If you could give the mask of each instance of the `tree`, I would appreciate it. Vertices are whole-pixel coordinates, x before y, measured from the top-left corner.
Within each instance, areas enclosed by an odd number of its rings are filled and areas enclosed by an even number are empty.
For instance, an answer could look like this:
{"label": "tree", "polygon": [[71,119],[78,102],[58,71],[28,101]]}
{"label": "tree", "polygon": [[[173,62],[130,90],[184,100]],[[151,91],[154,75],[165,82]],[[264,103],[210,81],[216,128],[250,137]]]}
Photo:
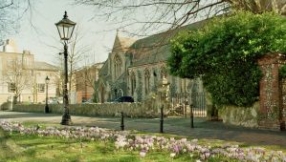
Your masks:
{"label": "tree", "polygon": [[76,87],[76,83],[74,75],[75,71],[76,70],[78,65],[82,60],[84,56],[90,49],[90,48],[85,45],[84,45],[80,42],[83,40],[84,36],[84,34],[80,32],[80,28],[78,26],[71,41],[71,43],[69,47],[69,53],[68,57],[69,67],[69,89],[71,93],[72,87]]}
{"label": "tree", "polygon": [[33,10],[32,7],[33,0],[0,0],[0,45],[4,44],[3,43],[1,40],[9,33],[15,32],[19,28],[20,22],[20,20],[29,10],[30,14],[31,14]]}
{"label": "tree", "polygon": [[[97,88],[95,86],[95,82],[97,81],[98,77],[98,69],[100,68],[100,64],[102,63],[97,63],[99,64],[87,65],[87,64],[76,72],[77,91],[81,91],[84,92],[83,96],[81,97],[85,100],[87,100],[89,95],[91,95],[90,92],[91,88],[93,91],[93,95],[97,94],[96,93]],[[92,97],[94,102],[96,98],[95,98]]]}
{"label": "tree", "polygon": [[[122,25],[118,28],[124,28],[140,26],[141,31],[134,31],[143,35],[152,34],[161,30],[177,31],[172,30],[191,23],[199,19],[204,19],[224,14],[235,15],[237,11],[247,11],[256,14],[262,14],[265,12],[271,11],[279,15],[286,15],[286,0],[135,0],[123,0],[119,1],[111,0],[74,0],[75,4],[80,4],[96,8],[96,12],[95,16]],[[233,51],[237,50],[238,46],[228,46],[232,48],[223,48],[231,40],[232,45],[238,41],[239,37],[235,37],[235,33],[220,29],[220,26],[212,26],[217,30],[214,30],[210,27],[204,30],[191,35],[198,40],[182,36],[173,42],[173,56],[170,64],[173,68],[178,67],[171,72],[176,76],[191,78],[197,74],[188,73],[185,71],[195,71],[207,78],[208,78],[218,85],[223,84],[229,80],[235,79],[236,75],[229,76],[228,78],[223,77],[227,70],[219,71],[223,69],[216,66],[216,70],[217,78],[212,75],[207,75],[206,71],[214,71],[213,66],[208,66],[211,64],[219,64],[223,67],[228,67],[222,61],[224,57],[231,57],[232,55],[224,55],[229,53],[226,49]],[[242,89],[252,93],[242,97],[238,96],[239,102],[234,95],[231,101],[224,97],[217,98],[217,103],[233,103],[237,105],[245,105],[249,104],[255,100],[257,93],[257,81],[260,76],[256,66],[252,68],[254,77],[250,82],[254,84],[255,89],[249,89],[248,85]],[[218,57],[215,57],[217,62],[205,62],[208,61],[214,61],[211,55],[203,55],[203,49],[207,48],[209,53],[217,53]],[[227,87],[208,85],[204,84],[218,91],[224,91]],[[219,32],[222,36],[217,36],[215,32],[211,33],[214,35],[205,36],[206,30]],[[255,21],[246,20],[257,28],[260,27]],[[228,35],[225,33],[233,34],[235,39],[229,37],[223,38]],[[253,31],[253,29],[246,23],[247,31]],[[198,66],[188,66],[187,61],[193,63]],[[250,56],[252,64],[257,56]],[[241,25],[235,23],[236,20],[233,20],[232,25],[237,25],[241,28]],[[272,22],[270,21],[259,19],[258,22]],[[257,50],[261,52],[258,47],[250,49],[254,51]],[[280,26],[274,27],[277,32]],[[225,52],[220,58],[218,54]],[[232,68],[239,70],[239,66]],[[212,39],[218,42],[211,42],[211,39]],[[231,89],[236,92],[239,89]],[[219,25],[226,25],[220,22]],[[240,60],[243,64],[246,61]],[[245,63],[244,68],[248,67]],[[244,79],[248,80],[247,75]],[[260,38],[254,37],[255,40]],[[213,81],[216,79],[222,79],[220,80]],[[225,41],[223,45],[221,41]],[[219,44],[221,48],[217,48]],[[191,48],[194,52],[190,52]],[[250,96],[249,100],[246,96]],[[278,37],[283,37],[283,34]],[[206,44],[201,44],[202,41]],[[276,46],[276,45],[272,43],[271,45]],[[235,29],[240,31],[242,29]],[[242,21],[241,23],[246,24]]]}
{"label": "tree", "polygon": [[83,98],[86,99],[87,99],[88,93],[88,89],[92,89],[93,91],[93,97],[92,95],[93,102],[96,102],[96,91],[97,87],[95,87],[95,83],[98,79],[98,73],[100,68],[102,67],[103,63],[95,63],[95,59],[93,62],[91,58],[92,57],[85,56],[85,60],[84,58],[85,63],[83,67],[77,70],[76,75],[77,85],[76,85],[78,90],[84,90],[84,94],[85,93]]}
{"label": "tree", "polygon": [[258,65],[257,60],[266,54],[273,53],[286,53],[286,45],[283,40],[286,40],[286,25],[285,18],[280,15],[272,13],[255,14],[247,12],[239,12],[230,16],[213,19],[202,28],[185,33],[172,40],[172,55],[168,60],[168,65],[172,74],[178,76],[188,78],[195,78],[201,76],[205,87],[211,94],[214,104],[225,105],[229,104],[233,105],[244,106],[252,105],[257,100],[259,93],[259,82],[262,76],[261,70]]}
{"label": "tree", "polygon": [[[76,88],[76,79],[74,74],[75,74],[76,69],[80,66],[81,62],[86,55],[90,50],[90,49],[87,45],[83,44],[82,40],[85,38],[85,34],[80,29],[81,27],[78,23],[68,46],[68,84],[69,82],[68,87],[70,94],[69,96],[71,96],[71,92]],[[60,52],[58,56],[59,56],[59,59],[56,60],[55,64],[59,65],[58,67],[62,69],[61,71],[61,75],[59,79],[59,84],[63,85],[64,77],[64,73],[63,69],[64,65],[64,61],[63,59],[62,52]],[[56,46],[48,45],[51,47],[59,51],[61,51],[63,50],[63,46]],[[56,43],[59,44],[61,43]]]}
{"label": "tree", "polygon": [[8,83],[8,87],[9,91],[14,92],[14,102],[17,102],[18,97],[21,95],[22,91],[30,86],[32,81],[30,79],[31,74],[29,70],[26,68],[24,63],[23,62],[23,58],[17,56],[12,59],[10,59],[6,69],[4,70],[3,71],[3,80]]}
{"label": "tree", "polygon": [[266,11],[273,11],[282,15],[286,15],[286,0],[135,0],[117,0],[119,1],[111,0],[74,0],[75,4],[85,5],[90,7],[94,7],[96,12],[95,17],[100,18],[104,20],[108,20],[117,24],[121,24],[120,28],[125,28],[131,26],[130,30],[139,24],[141,29],[140,34],[149,34],[155,31],[156,33],[160,29],[174,29],[190,23],[197,19],[203,19],[201,18],[211,17],[231,11],[236,10],[240,10],[249,11],[255,13],[262,13]]}
{"label": "tree", "polygon": [[228,3],[235,9],[237,10],[241,10],[251,12],[256,14],[260,14],[266,12],[274,12],[281,15],[286,15],[286,1],[284,0],[224,0]]}

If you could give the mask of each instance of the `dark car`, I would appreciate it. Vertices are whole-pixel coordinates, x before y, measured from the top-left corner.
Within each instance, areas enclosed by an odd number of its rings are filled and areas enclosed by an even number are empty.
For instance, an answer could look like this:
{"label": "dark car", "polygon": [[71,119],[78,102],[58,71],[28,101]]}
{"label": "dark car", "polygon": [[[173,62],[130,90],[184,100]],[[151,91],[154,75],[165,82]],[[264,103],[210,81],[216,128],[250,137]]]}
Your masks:
{"label": "dark car", "polygon": [[82,102],[82,104],[88,104],[93,103],[93,102],[92,98],[91,98],[87,100],[83,99]]}
{"label": "dark car", "polygon": [[134,101],[133,97],[129,96],[124,96],[120,97],[114,100],[113,102],[134,102]]}

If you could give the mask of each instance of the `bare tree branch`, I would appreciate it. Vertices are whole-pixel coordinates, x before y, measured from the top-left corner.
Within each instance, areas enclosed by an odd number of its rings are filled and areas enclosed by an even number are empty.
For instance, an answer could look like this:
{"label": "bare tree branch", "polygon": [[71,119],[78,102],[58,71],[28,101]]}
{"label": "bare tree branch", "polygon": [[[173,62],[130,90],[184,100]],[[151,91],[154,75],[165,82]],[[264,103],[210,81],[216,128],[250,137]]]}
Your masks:
{"label": "bare tree branch", "polygon": [[[93,6],[97,11],[94,18],[100,18],[105,19],[112,22],[120,22],[122,23],[121,27],[133,26],[136,24],[153,24],[151,25],[145,25],[141,31],[145,31],[149,34],[151,30],[152,31],[157,28],[161,29],[167,29],[161,26],[164,26],[170,29],[178,28],[176,27],[184,25],[194,21],[197,18],[201,16],[198,12],[204,12],[209,11],[209,13],[216,13],[213,6],[217,6],[218,7],[226,1],[222,0],[212,0],[214,1],[206,0],[127,0],[123,1],[103,0],[74,0],[74,4],[79,5]],[[152,29],[146,31],[146,30],[147,27]],[[129,23],[124,23],[121,22],[127,22]]]}
{"label": "bare tree branch", "polygon": [[30,77],[31,74],[29,69],[27,68],[25,63],[23,63],[23,58],[18,56],[13,57],[15,58],[9,60],[9,64],[7,64],[7,68],[4,70],[3,71],[3,81],[11,85],[13,85],[14,96],[19,97],[22,92],[24,89],[30,86],[31,86]]}
{"label": "bare tree branch", "polygon": [[5,0],[1,5],[0,8],[1,9],[7,8],[13,5],[14,1],[13,0],[9,0],[11,1],[7,3]]}
{"label": "bare tree branch", "polygon": [[254,13],[261,13],[267,11],[273,11],[282,15],[285,15],[286,11],[286,0],[123,0],[119,1],[111,0],[73,0],[75,5],[82,5],[94,8],[95,12],[93,19],[97,19],[100,18],[121,25],[117,28],[128,28],[134,29],[134,26],[140,24],[142,28],[138,33],[143,35],[149,33],[149,34],[156,29],[174,29],[193,22],[197,20],[232,11],[233,10],[243,10],[250,11]]}
{"label": "bare tree branch", "polygon": [[31,16],[33,10],[32,9],[33,3],[31,2],[35,0],[0,0],[0,40],[4,38],[7,34],[15,32],[20,28],[20,21],[23,17],[29,11]]}

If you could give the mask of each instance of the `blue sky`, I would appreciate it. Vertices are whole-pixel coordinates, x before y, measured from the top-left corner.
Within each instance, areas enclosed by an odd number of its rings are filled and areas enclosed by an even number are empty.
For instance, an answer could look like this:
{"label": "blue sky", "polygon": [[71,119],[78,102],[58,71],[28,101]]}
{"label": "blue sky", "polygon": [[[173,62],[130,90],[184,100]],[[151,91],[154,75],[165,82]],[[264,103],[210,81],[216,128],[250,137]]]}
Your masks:
{"label": "blue sky", "polygon": [[[58,54],[63,51],[63,46],[59,40],[59,36],[55,24],[62,19],[65,11],[67,11],[69,19],[77,23],[77,27],[80,32],[79,36],[82,36],[82,40],[80,41],[79,46],[85,46],[88,52],[84,53],[89,56],[89,63],[93,63],[102,62],[106,60],[114,42],[117,28],[122,27],[122,24],[118,24],[97,19],[93,16],[101,12],[93,8],[80,5],[75,6],[68,4],[74,1],[72,0],[34,0],[33,3],[34,8],[32,14],[26,14],[20,23],[20,28],[17,34],[8,36],[6,39],[14,39],[18,45],[19,51],[26,50],[30,50],[32,54],[34,54],[37,61],[44,61],[52,64],[56,64],[59,57]],[[158,27],[156,26],[147,31],[143,31],[141,23],[126,27],[124,27],[125,33],[119,32],[121,36],[128,35],[128,32],[137,34],[139,32],[143,32],[150,34],[158,33],[160,31],[164,31],[164,28]],[[124,15],[130,20],[125,22],[127,24],[132,23],[132,18],[144,21],[145,18],[153,17],[153,10],[149,8],[147,12],[145,7],[137,12],[133,12],[132,15]]]}
{"label": "blue sky", "polygon": [[18,45],[18,49],[21,53],[22,50],[30,50],[32,54],[34,54],[37,61],[44,61],[52,64],[56,64],[55,60],[59,57],[58,56],[59,50],[63,47],[59,40],[59,36],[56,28],[55,23],[59,21],[63,18],[64,11],[67,11],[69,19],[77,23],[77,27],[79,27],[80,35],[83,37],[81,42],[82,46],[88,46],[90,49],[88,53],[91,57],[92,62],[100,62],[105,61],[108,56],[108,53],[113,44],[116,32],[116,27],[111,25],[106,22],[96,20],[92,18],[94,14],[94,10],[90,8],[82,6],[74,6],[67,4],[72,1],[64,0],[41,0],[34,4],[34,9],[32,15],[27,15],[22,19],[20,24],[21,28],[19,30],[17,34],[8,36],[6,39],[14,39]]}

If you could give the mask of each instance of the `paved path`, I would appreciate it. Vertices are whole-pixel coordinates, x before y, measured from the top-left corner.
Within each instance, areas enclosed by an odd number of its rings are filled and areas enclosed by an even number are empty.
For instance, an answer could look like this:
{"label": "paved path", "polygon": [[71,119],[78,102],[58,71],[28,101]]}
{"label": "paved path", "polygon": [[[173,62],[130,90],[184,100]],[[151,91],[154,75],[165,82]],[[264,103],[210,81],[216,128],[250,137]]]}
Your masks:
{"label": "paved path", "polygon": [[[263,130],[244,128],[226,125],[220,122],[212,122],[201,119],[195,119],[194,124],[195,128],[190,128],[190,118],[166,118],[164,121],[164,132],[179,135],[187,136],[200,139],[206,138],[207,139],[217,139],[231,141],[244,142],[248,144],[255,145],[276,145],[282,148],[286,149],[286,132]],[[16,112],[0,111],[0,120],[19,121],[27,121],[43,123],[58,124],[61,122],[61,115],[57,114],[30,113]],[[108,118],[95,117],[77,116],[72,116],[72,121],[74,126],[97,126],[103,128],[107,128],[111,129],[120,130],[120,117]],[[146,132],[150,132],[159,133],[159,127],[160,119],[137,119],[125,118],[125,130],[137,130]]]}

